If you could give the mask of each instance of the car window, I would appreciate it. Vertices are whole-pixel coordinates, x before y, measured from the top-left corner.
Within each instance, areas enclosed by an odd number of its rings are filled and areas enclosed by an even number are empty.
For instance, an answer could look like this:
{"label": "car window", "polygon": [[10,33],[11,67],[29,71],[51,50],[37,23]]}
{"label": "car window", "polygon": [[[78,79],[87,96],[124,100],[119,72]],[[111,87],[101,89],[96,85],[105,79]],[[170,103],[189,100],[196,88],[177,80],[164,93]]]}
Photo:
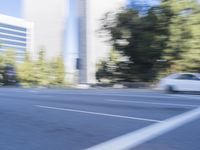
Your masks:
{"label": "car window", "polygon": [[199,78],[192,74],[181,74],[181,75],[176,78],[176,79],[185,80],[199,80]]}
{"label": "car window", "polygon": [[166,77],[167,78],[172,79],[176,79],[180,74],[172,74]]}

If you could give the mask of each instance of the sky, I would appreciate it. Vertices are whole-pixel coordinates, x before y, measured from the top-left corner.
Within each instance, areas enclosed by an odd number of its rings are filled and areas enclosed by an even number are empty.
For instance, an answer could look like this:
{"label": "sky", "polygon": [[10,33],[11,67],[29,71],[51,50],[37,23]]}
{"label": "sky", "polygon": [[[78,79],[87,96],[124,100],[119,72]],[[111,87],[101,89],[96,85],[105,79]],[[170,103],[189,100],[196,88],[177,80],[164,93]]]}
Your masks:
{"label": "sky", "polygon": [[160,1],[161,0],[130,0],[128,1],[129,3],[128,2],[129,7],[136,9],[138,11],[142,14],[146,14],[150,7],[151,8],[152,6],[159,5]]}
{"label": "sky", "polygon": [[[22,0],[0,0],[0,13],[7,15],[13,16],[16,17],[20,17],[20,18],[22,17],[21,8]],[[158,3],[156,2],[160,0],[138,0],[136,1],[141,2],[139,1],[147,3],[151,5],[156,3]],[[200,3],[200,0],[198,0],[199,1]]]}
{"label": "sky", "polygon": [[[21,8],[22,0],[0,0],[0,13],[7,15],[13,16],[16,17],[20,17],[21,19],[22,15],[21,12]],[[158,0],[138,0],[136,1],[140,1],[144,2],[142,1],[147,1],[149,3],[153,3]]]}
{"label": "sky", "polygon": [[161,1],[159,0],[129,0],[131,3],[131,1],[137,4],[138,3],[143,4],[147,4],[151,6],[156,5]]}
{"label": "sky", "polygon": [[3,14],[12,16],[21,18],[22,17],[21,10],[21,0],[0,0],[0,13]]}

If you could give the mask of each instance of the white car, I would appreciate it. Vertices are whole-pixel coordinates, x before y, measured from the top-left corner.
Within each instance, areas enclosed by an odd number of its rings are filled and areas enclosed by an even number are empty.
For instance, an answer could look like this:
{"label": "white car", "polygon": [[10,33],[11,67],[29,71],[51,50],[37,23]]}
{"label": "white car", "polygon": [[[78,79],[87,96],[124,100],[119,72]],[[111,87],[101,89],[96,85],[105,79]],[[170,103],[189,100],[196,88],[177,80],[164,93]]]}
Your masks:
{"label": "white car", "polygon": [[200,92],[200,74],[198,73],[175,73],[177,74],[172,74],[160,80],[160,81],[158,85],[159,89],[164,90],[171,93],[174,92]]}

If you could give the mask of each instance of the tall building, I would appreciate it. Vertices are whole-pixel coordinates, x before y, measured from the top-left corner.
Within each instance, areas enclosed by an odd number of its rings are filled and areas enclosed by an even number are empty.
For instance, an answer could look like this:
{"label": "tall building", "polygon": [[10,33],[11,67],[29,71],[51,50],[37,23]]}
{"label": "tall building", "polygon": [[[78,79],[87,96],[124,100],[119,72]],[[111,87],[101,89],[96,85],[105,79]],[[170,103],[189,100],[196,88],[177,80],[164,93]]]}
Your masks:
{"label": "tall building", "polygon": [[75,14],[76,10],[74,10],[74,2],[77,0],[23,0],[23,15],[24,19],[34,22],[35,26],[34,39],[34,45],[36,54],[33,58],[37,58],[37,55],[40,50],[44,50],[46,54],[47,59],[50,60],[60,55],[63,56],[64,62],[65,60],[66,80],[72,82],[76,82],[75,78],[76,74],[75,62],[77,57],[75,56],[77,51],[76,46],[74,43],[75,39],[75,27],[74,29],[75,23]]}
{"label": "tall building", "polygon": [[25,21],[25,20],[13,17],[0,14],[0,52],[3,52],[10,49],[15,51],[16,52],[17,60],[19,62],[24,60],[25,53],[27,50],[32,54],[34,54],[33,41],[33,36],[34,28],[33,23]]}
{"label": "tall building", "polygon": [[[57,55],[63,54],[65,60],[65,64],[67,72],[67,79],[74,82],[85,83],[95,83],[96,81],[95,75],[96,69],[96,65],[99,60],[107,56],[108,53],[111,49],[111,45],[106,42],[104,38],[100,38],[97,33],[97,31],[101,26],[100,20],[106,12],[110,11],[114,11],[120,7],[124,5],[126,0],[23,0],[23,9],[24,19],[34,22],[35,26],[34,35],[34,45],[36,53],[41,49],[45,49],[48,59],[51,59]],[[78,80],[76,80],[76,76],[78,76]],[[37,57],[36,55],[33,57]]]}
{"label": "tall building", "polygon": [[[48,59],[50,59],[54,58],[54,57],[62,54],[62,52],[64,45],[65,28],[67,9],[67,0],[24,0],[23,3],[23,15],[24,19],[29,21],[34,22],[35,27],[34,28],[34,46],[36,53],[40,50],[43,49],[46,53]],[[33,56],[37,58],[37,55]]]}

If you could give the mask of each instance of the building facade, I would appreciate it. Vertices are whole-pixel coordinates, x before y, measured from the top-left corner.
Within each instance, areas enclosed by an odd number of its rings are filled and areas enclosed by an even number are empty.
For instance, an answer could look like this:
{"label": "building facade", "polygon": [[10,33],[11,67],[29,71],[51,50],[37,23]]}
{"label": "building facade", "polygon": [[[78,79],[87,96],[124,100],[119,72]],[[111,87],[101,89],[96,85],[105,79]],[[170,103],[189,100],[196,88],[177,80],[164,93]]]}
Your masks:
{"label": "building facade", "polygon": [[34,22],[34,43],[35,53],[34,58],[37,59],[38,55],[37,55],[40,50],[46,51],[45,52],[45,53],[47,60],[49,60],[53,59],[58,56],[63,56],[64,61],[66,70],[66,80],[70,81],[71,83],[76,82],[75,79],[76,72],[75,71],[75,65],[74,46],[72,43],[71,36],[75,34],[68,35],[69,32],[71,32],[73,25],[69,22],[73,22],[69,16],[70,10],[70,6],[72,6],[69,2],[71,1],[67,0],[23,0],[22,7],[23,11],[23,17],[24,19],[29,21]]}
{"label": "building facade", "polygon": [[33,40],[34,28],[33,23],[25,21],[25,20],[0,14],[0,52],[3,52],[7,50],[14,50],[16,53],[17,61],[22,62],[24,59],[26,51],[28,51],[32,54],[34,54]]}
{"label": "building facade", "polygon": [[[36,54],[42,49],[46,52],[47,59],[51,59],[57,56],[62,54],[62,52],[64,45],[65,30],[67,9],[67,0],[23,0],[23,17],[24,19],[29,21],[34,22],[34,46]],[[33,56],[37,58],[37,55]]]}
{"label": "building facade", "polygon": [[99,60],[105,58],[108,54],[111,49],[111,45],[105,42],[105,38],[100,38],[97,33],[97,31],[102,26],[100,21],[106,12],[116,10],[125,4],[126,0],[41,0],[23,0],[23,10],[24,18],[29,21],[34,22],[35,26],[34,33],[34,45],[36,54],[40,49],[46,50],[47,59],[51,59],[60,54],[64,56],[65,63],[66,69],[66,74],[67,80],[77,83],[96,83],[96,79],[95,75],[96,71],[96,65]]}

